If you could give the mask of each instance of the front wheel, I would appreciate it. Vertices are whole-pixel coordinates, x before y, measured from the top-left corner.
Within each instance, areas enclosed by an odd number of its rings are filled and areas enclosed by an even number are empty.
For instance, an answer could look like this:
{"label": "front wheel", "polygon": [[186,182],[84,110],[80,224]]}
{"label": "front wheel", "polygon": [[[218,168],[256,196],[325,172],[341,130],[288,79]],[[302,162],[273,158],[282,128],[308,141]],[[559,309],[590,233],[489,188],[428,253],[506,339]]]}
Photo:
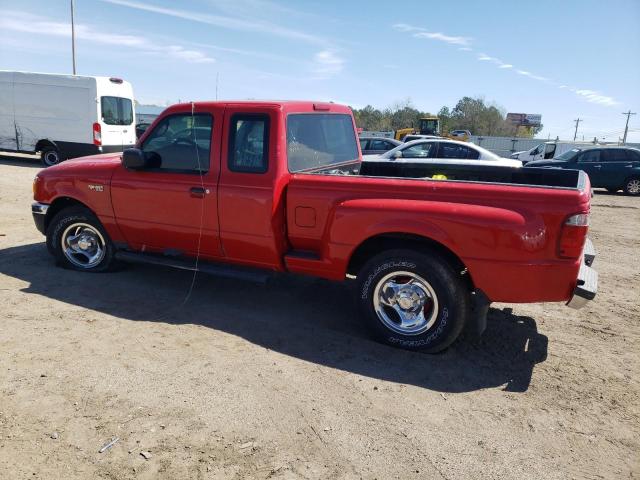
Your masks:
{"label": "front wheel", "polygon": [[369,260],[358,274],[358,291],[360,308],[367,324],[378,339],[387,344],[413,350],[420,350],[433,353],[443,350],[454,342],[464,327],[470,308],[470,299],[469,292],[459,276],[450,265],[435,254],[427,253],[420,254],[409,250],[392,250],[378,255]]}
{"label": "front wheel", "polygon": [[76,270],[92,272],[100,272],[110,270],[114,265],[114,248],[106,232],[98,219],[87,209],[80,207],[71,207],[58,212],[52,220],[47,230],[47,247],[53,254],[58,264],[63,267]]}
{"label": "front wheel", "polygon": [[640,177],[633,177],[626,181],[623,189],[625,194],[628,195],[636,196],[640,195]]}

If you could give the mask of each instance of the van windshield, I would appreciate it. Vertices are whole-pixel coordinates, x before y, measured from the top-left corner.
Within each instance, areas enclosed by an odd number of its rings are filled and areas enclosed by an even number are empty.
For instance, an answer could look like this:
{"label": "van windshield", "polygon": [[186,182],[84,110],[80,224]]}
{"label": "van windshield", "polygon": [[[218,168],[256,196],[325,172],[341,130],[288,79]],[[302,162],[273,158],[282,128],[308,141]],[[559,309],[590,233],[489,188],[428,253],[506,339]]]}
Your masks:
{"label": "van windshield", "polygon": [[109,125],[131,125],[133,122],[133,111],[131,99],[119,97],[107,96],[103,96],[101,99],[102,120]]}
{"label": "van windshield", "polygon": [[351,116],[344,114],[292,114],[287,117],[287,143],[288,165],[290,172],[298,172],[315,168],[357,160],[359,155],[356,141],[356,137]]}

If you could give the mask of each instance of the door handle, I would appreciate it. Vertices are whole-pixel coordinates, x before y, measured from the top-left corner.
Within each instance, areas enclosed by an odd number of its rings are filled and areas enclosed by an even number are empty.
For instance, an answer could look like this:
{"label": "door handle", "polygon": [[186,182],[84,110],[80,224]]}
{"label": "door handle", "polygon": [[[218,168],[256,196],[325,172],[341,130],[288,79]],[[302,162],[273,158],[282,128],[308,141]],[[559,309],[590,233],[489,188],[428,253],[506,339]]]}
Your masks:
{"label": "door handle", "polygon": [[625,165],[625,168],[633,168],[633,165]]}
{"label": "door handle", "polygon": [[199,198],[204,198],[205,195],[209,193],[209,190],[204,188],[205,187],[192,187],[191,186],[190,191],[191,196]]}
{"label": "door handle", "polygon": [[601,165],[594,165],[594,168],[599,168],[597,169],[601,168]]}

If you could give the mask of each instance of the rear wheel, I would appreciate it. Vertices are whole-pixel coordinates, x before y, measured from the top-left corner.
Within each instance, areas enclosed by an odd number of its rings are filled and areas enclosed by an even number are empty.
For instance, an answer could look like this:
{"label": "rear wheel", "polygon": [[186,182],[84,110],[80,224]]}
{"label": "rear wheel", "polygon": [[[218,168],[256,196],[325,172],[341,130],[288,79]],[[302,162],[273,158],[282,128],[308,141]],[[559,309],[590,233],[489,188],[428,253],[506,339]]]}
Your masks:
{"label": "rear wheel", "polygon": [[47,230],[47,246],[56,259],[57,263],[65,268],[83,271],[96,272],[106,271],[114,267],[114,248],[106,232],[97,218],[87,209],[80,207],[70,207],[57,213],[51,222]]}
{"label": "rear wheel", "polygon": [[55,147],[51,146],[46,146],[41,152],[41,160],[44,166],[47,167],[55,165],[61,162],[62,160],[60,153]]}
{"label": "rear wheel", "polygon": [[640,177],[632,177],[625,182],[623,189],[625,194],[629,195],[636,196],[640,195]]}
{"label": "rear wheel", "polygon": [[431,353],[442,351],[457,339],[465,323],[468,315],[470,303],[468,290],[460,278],[449,264],[434,254],[419,254],[410,250],[393,250],[376,255],[366,263],[358,275],[358,290],[360,307],[366,323],[377,338],[387,344],[413,350],[421,350]]}

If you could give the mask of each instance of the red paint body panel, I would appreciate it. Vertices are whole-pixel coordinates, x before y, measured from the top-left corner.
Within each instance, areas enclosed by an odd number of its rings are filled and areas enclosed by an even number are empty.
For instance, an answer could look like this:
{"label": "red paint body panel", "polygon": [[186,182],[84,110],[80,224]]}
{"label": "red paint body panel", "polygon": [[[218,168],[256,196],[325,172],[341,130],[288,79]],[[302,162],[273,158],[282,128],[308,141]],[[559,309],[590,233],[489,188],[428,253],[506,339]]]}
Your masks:
{"label": "red paint body panel", "polygon": [[[492,301],[511,302],[565,301],[572,296],[581,258],[562,259],[557,252],[563,222],[571,215],[590,211],[590,185],[581,190],[484,183],[380,178],[352,175],[290,174],[287,165],[286,121],[288,113],[314,113],[313,102],[199,102],[193,107],[196,113],[209,113],[214,117],[209,170],[205,175],[129,171],[121,165],[119,153],[68,161],[39,173],[34,199],[49,204],[64,196],[78,200],[97,214],[114,242],[127,244],[130,249],[157,251],[177,250],[188,256],[195,255],[202,226],[201,255],[212,260],[308,274],[342,281],[354,251],[367,239],[384,234],[410,234],[436,241],[454,253],[466,266],[475,287],[482,290]],[[237,113],[266,115],[269,120],[269,165],[266,173],[239,173],[228,168],[230,118]],[[191,112],[192,104],[181,104],[168,108],[144,134],[141,143],[164,116],[179,112]],[[347,107],[323,103],[321,113],[351,113]],[[190,195],[189,188],[202,185],[209,191],[202,199]],[[307,256],[286,255],[292,250],[310,252]],[[88,185],[104,185],[104,192],[92,191]]]}

